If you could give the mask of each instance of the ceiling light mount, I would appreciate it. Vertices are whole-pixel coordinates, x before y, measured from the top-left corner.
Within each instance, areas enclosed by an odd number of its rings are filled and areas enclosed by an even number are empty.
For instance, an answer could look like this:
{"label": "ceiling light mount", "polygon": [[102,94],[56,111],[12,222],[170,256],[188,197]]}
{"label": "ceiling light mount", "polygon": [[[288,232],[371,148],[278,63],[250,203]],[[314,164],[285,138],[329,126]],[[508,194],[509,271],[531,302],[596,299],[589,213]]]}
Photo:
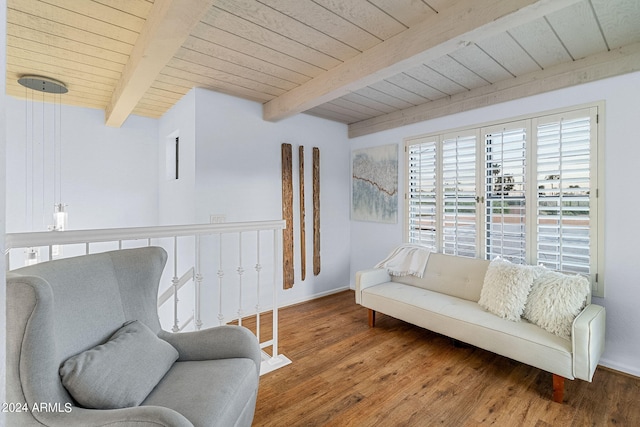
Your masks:
{"label": "ceiling light mount", "polygon": [[31,75],[24,75],[18,79],[18,83],[27,88],[38,91],[48,93],[60,94],[64,94],[68,92],[68,90],[65,84],[59,81],[47,77]]}

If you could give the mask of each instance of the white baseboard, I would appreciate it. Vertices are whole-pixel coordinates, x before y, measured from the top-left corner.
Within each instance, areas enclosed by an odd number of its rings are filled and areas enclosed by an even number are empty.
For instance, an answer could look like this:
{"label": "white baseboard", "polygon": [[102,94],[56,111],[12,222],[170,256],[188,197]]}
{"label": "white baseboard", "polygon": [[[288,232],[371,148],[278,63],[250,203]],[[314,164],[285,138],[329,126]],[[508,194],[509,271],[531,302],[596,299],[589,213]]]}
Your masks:
{"label": "white baseboard", "polygon": [[[286,307],[291,306],[310,301],[330,295],[348,290],[350,290],[349,285],[344,287],[338,288],[323,292],[310,295],[284,303],[280,303],[278,307],[280,309]],[[260,314],[271,312],[273,308],[272,305],[260,306]],[[243,319],[255,316],[257,314],[256,310],[251,310],[243,312]],[[237,320],[237,317],[230,317],[229,323]]]}
{"label": "white baseboard", "polygon": [[640,378],[640,369],[637,367],[633,367],[621,364],[601,357],[599,365],[608,369],[622,373],[628,375]]}
{"label": "white baseboard", "polygon": [[323,297],[348,290],[350,290],[349,286],[339,288],[311,295],[288,302],[285,304],[281,304],[279,308],[281,308],[290,306],[306,302]]}

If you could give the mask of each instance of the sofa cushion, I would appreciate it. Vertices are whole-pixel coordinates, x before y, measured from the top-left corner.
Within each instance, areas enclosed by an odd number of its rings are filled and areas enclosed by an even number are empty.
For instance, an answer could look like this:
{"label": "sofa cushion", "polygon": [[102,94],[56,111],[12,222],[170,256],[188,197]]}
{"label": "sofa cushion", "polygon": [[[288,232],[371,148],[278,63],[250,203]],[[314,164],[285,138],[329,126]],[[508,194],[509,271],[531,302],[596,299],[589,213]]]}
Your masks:
{"label": "sofa cushion", "polygon": [[478,304],[490,312],[502,318],[514,321],[519,321],[524,311],[525,306],[533,281],[533,269],[529,266],[513,264],[506,260],[497,258],[492,261],[487,269],[480,297]]}
{"label": "sofa cushion", "polygon": [[463,257],[431,252],[424,272],[421,278],[414,276],[391,277],[391,281],[403,283],[452,296],[475,302],[479,300],[484,277],[489,264],[488,260]]}
{"label": "sofa cushion", "polygon": [[107,342],[67,359],[60,369],[62,383],[71,395],[82,407],[98,409],[111,409],[137,406],[142,402],[167,372],[178,358],[178,351],[168,343],[160,339],[142,322],[134,321],[127,323],[112,335]]}
{"label": "sofa cushion", "polygon": [[160,406],[170,408],[185,416],[195,426],[219,426],[250,425],[254,414],[258,379],[253,360],[246,358],[195,361],[178,361],[174,365],[142,404],[144,406]]}
{"label": "sofa cushion", "polygon": [[526,302],[523,316],[533,323],[550,332],[566,339],[570,339],[572,324],[576,316],[585,306],[590,289],[589,281],[585,277],[577,275],[570,275],[553,271],[545,271],[533,280],[531,291]]}

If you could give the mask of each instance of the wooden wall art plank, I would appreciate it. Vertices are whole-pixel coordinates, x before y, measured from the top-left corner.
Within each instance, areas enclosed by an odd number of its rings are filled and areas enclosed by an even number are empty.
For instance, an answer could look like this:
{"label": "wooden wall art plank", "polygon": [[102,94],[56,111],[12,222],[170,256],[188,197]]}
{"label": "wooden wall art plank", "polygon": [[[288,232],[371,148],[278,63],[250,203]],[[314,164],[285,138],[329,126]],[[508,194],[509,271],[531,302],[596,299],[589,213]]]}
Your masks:
{"label": "wooden wall art plank", "polygon": [[321,269],[320,246],[320,153],[318,147],[313,147],[313,154],[312,164],[313,172],[313,248],[313,269],[314,275],[318,275]]}
{"label": "wooden wall art plank", "polygon": [[293,190],[292,167],[292,145],[284,142],[281,147],[282,169],[282,212],[283,218],[286,222],[286,227],[283,231],[283,288],[286,289],[292,288],[294,283],[294,276],[293,253],[294,249],[293,232]]}
{"label": "wooden wall art plank", "polygon": [[299,193],[300,215],[300,240],[301,262],[301,280],[305,281],[306,275],[306,241],[305,218],[305,202],[304,179],[304,147],[299,145]]}

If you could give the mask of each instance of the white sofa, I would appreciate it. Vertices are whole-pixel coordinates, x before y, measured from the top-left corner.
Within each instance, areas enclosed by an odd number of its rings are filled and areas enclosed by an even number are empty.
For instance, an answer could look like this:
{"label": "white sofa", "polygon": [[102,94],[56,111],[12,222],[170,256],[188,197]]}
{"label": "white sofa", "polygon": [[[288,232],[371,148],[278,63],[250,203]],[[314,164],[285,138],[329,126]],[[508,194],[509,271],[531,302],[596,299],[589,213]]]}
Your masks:
{"label": "white sofa", "polygon": [[361,271],[356,273],[356,302],[369,309],[369,327],[375,327],[375,313],[379,312],[538,368],[553,374],[553,401],[563,402],[564,378],[591,381],[604,347],[605,323],[605,308],[591,303],[589,294],[586,299],[585,306],[573,321],[570,339],[558,336],[526,320],[514,321],[504,319],[488,311],[479,304],[482,288],[490,261],[434,253],[430,253],[423,276],[391,276],[385,269],[379,268]]}

